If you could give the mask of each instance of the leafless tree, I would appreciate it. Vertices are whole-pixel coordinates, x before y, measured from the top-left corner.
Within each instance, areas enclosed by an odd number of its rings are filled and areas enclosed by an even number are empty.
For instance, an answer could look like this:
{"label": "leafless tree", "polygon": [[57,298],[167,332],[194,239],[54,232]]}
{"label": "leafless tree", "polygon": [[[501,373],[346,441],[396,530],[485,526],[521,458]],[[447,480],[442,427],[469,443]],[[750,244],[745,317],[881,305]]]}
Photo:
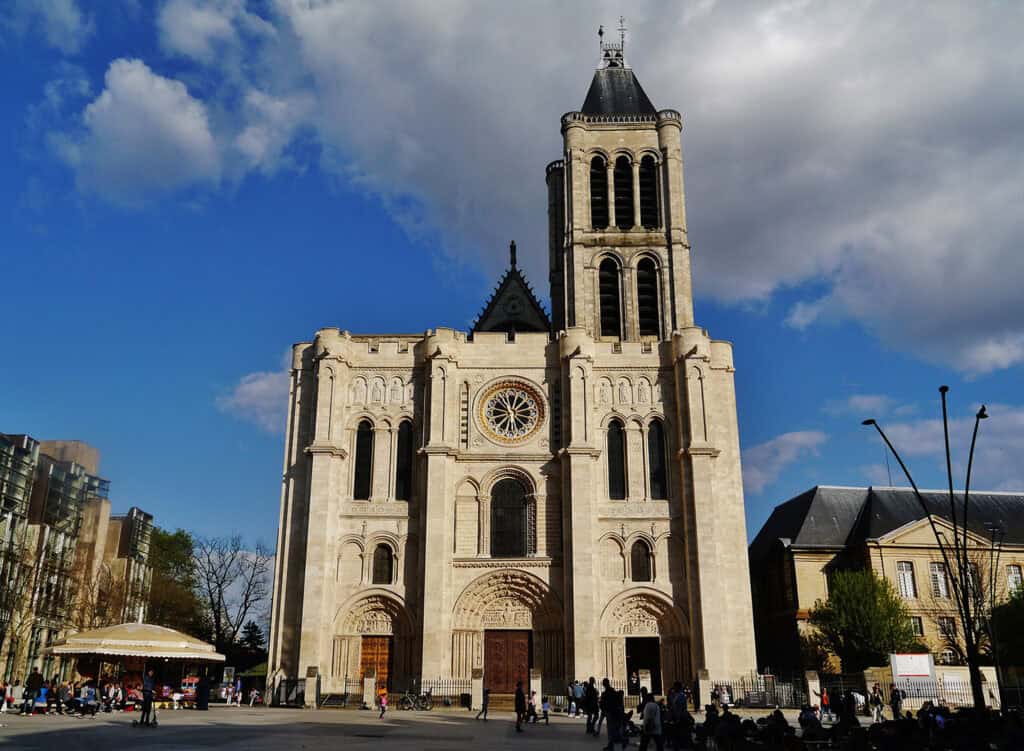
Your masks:
{"label": "leafless tree", "polygon": [[[976,615],[968,623],[973,632],[970,636],[970,641],[975,644],[979,655],[992,655],[989,612],[993,598],[990,553],[979,546],[970,546],[966,554],[965,596],[970,602],[970,611]],[[944,647],[954,653],[958,664],[967,664],[968,658],[965,646],[968,640],[961,629],[961,622],[953,596],[953,585],[943,562],[938,560],[931,563],[938,568],[935,572],[929,571],[929,588],[928,609],[930,618],[934,624]]]}
{"label": "leafless tree", "polygon": [[215,645],[220,652],[237,641],[244,625],[250,618],[259,617],[269,595],[268,580],[272,555],[261,543],[250,549],[245,548],[241,536],[235,535],[230,537],[196,538],[194,550],[198,593],[205,607]]}

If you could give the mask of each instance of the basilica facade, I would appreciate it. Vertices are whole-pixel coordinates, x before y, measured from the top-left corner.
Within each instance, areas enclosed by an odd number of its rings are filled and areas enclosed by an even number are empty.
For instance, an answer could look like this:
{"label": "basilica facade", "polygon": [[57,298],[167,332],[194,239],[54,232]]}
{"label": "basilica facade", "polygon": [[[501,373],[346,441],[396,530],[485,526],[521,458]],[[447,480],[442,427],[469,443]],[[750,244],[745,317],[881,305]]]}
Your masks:
{"label": "basilica facade", "polygon": [[319,675],[322,692],[342,692],[373,670],[379,684],[402,690],[410,679],[469,678],[476,672],[495,693],[510,691],[533,670],[549,686],[592,675],[620,681],[647,670],[655,692],[706,670],[711,678],[728,679],[756,668],[731,344],[714,339],[694,322],[681,149],[681,115],[654,107],[624,59],[622,44],[606,43],[582,108],[562,116],[563,156],[546,167],[549,229],[550,317],[519,270],[513,244],[508,270],[470,331],[435,328],[422,334],[364,335],[327,327],[293,349],[270,649],[271,680]]}

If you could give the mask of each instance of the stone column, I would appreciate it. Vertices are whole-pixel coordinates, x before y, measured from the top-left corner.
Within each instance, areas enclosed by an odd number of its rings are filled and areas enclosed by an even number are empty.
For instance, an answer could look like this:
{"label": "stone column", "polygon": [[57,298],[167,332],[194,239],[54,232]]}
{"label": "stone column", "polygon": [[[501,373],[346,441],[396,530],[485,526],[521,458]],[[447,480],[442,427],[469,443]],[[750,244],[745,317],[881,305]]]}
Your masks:
{"label": "stone column", "polygon": [[639,160],[632,163],[632,182],[633,194],[634,222],[633,229],[638,229],[641,227],[640,208],[639,170],[640,166]]}
{"label": "stone column", "polygon": [[377,502],[386,500],[391,497],[388,489],[390,484],[392,451],[391,441],[392,431],[388,426],[380,422],[375,422],[373,432],[374,442],[372,472],[371,500]]}
{"label": "stone column", "polygon": [[631,420],[625,425],[626,447],[627,499],[631,501],[641,500],[645,497],[644,486],[645,488],[642,436],[641,427]]}

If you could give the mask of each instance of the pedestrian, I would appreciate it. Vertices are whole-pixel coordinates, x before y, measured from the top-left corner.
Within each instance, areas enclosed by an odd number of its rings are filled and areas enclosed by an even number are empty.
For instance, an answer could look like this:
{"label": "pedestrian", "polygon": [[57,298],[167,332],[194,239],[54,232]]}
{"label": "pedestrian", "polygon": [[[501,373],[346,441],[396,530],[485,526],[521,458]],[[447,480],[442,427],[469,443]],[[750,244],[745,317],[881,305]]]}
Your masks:
{"label": "pedestrian", "polygon": [[250,699],[249,704],[250,708],[253,708],[256,702],[259,700],[260,694],[257,688],[254,687],[250,692]]}
{"label": "pedestrian", "polygon": [[574,680],[573,685],[573,695],[575,706],[575,716],[579,717],[583,711],[584,687],[578,680]]}
{"label": "pedestrian", "polygon": [[903,699],[903,691],[893,683],[890,688],[890,707],[893,713],[893,719],[897,721],[901,719],[901,715]]}
{"label": "pedestrian", "polygon": [[515,693],[514,705],[516,716],[516,732],[523,732],[522,726],[526,713],[526,697],[523,690],[522,681],[517,681]]}
{"label": "pedestrian", "polygon": [[584,704],[586,716],[586,731],[588,734],[597,735],[596,726],[599,710],[599,701],[595,678],[591,676],[584,688]]}
{"label": "pedestrian", "polygon": [[35,700],[39,693],[44,681],[42,674],[34,667],[30,675],[26,681],[22,699],[23,700],[21,714],[31,715],[33,712]]}
{"label": "pedestrian", "polygon": [[536,708],[536,692],[531,690],[528,702],[527,715],[526,722],[536,724],[538,718],[538,714]]}
{"label": "pedestrian", "polygon": [[649,700],[645,703],[641,712],[642,724],[642,733],[639,751],[645,751],[652,740],[657,751],[664,751],[664,743],[660,704],[649,697]]}
{"label": "pedestrian", "polygon": [[9,686],[6,681],[0,681],[0,714],[7,713],[7,697]]}
{"label": "pedestrian", "polygon": [[475,719],[480,719],[482,715],[484,721],[487,721],[490,694],[490,687],[484,687],[482,694],[482,702],[481,707],[477,714]]}
{"label": "pedestrian", "polygon": [[622,712],[618,710],[618,692],[612,687],[608,678],[604,678],[602,682],[603,690],[599,699],[599,706],[601,713],[607,720],[607,731],[608,743],[604,746],[605,751],[613,751],[615,744],[620,742],[620,738],[622,722]]}
{"label": "pedestrian", "polygon": [[240,676],[236,677],[234,694],[236,699],[236,706],[240,708],[242,706],[243,694],[242,680]]}
{"label": "pedestrian", "polygon": [[882,713],[884,704],[882,695],[879,684],[875,683],[872,688],[871,695],[869,701],[872,711],[873,721],[877,723],[882,722]]}
{"label": "pedestrian", "polygon": [[542,699],[542,711],[543,713],[542,718],[545,722],[546,725],[549,724],[549,715],[551,707],[548,696],[544,696]]}
{"label": "pedestrian", "polygon": [[379,704],[380,710],[379,719],[383,719],[385,715],[387,709],[388,703],[388,698],[386,690],[382,689],[379,696]]}
{"label": "pedestrian", "polygon": [[148,726],[154,724],[153,707],[154,692],[156,683],[154,670],[150,668],[143,677],[142,692],[143,701],[142,710],[138,724]]}

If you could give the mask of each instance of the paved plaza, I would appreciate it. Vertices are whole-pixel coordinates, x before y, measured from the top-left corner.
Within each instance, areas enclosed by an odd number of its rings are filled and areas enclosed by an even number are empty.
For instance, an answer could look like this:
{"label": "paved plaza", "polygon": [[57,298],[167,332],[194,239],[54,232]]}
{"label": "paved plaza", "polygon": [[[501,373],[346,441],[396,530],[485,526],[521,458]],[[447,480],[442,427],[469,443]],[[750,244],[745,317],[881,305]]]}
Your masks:
{"label": "paved plaza", "polygon": [[548,725],[531,725],[521,734],[515,733],[512,712],[494,712],[488,722],[476,721],[468,711],[390,712],[384,720],[377,720],[377,712],[350,710],[249,709],[214,706],[207,712],[187,711],[161,711],[158,728],[138,728],[131,725],[137,714],[108,714],[90,718],[55,716],[20,717],[0,714],[0,747],[68,751],[149,747],[167,751],[213,748],[253,751],[289,751],[293,749],[386,749],[413,750],[522,748],[597,751],[606,741],[585,735],[583,721],[556,715]]}

